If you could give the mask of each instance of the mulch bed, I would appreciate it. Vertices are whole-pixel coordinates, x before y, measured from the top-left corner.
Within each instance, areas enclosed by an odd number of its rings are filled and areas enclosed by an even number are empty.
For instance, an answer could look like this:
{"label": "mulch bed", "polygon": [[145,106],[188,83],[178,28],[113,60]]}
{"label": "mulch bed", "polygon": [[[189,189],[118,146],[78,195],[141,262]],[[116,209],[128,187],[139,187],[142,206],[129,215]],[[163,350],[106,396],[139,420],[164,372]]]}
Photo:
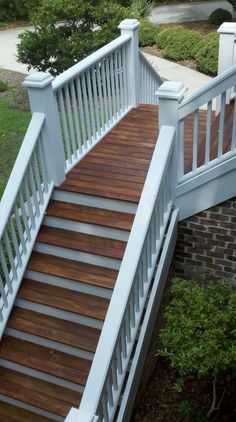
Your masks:
{"label": "mulch bed", "polygon": [[8,89],[5,91],[0,92],[0,99],[5,99],[8,103],[10,107],[17,109],[21,111],[29,111],[30,108],[29,105],[28,97],[26,88],[21,85],[27,75],[21,73],[8,70],[0,69],[0,79],[7,83]]}
{"label": "mulch bed", "polygon": [[[187,378],[183,391],[178,394],[173,387],[177,376],[169,366],[166,360],[162,359],[157,359],[157,364],[151,379],[143,393],[140,394],[133,411],[131,422],[179,422],[183,421],[204,422],[209,420],[213,422],[232,422],[236,420],[236,379],[227,374],[223,374],[224,386],[226,386],[226,392],[224,396],[220,410],[213,413],[210,419],[205,416],[210,408],[212,399],[212,388],[211,379],[199,380],[191,376]],[[181,407],[185,409],[190,408],[191,416],[184,416],[180,411]],[[219,380],[218,391],[219,399],[224,388]]]}

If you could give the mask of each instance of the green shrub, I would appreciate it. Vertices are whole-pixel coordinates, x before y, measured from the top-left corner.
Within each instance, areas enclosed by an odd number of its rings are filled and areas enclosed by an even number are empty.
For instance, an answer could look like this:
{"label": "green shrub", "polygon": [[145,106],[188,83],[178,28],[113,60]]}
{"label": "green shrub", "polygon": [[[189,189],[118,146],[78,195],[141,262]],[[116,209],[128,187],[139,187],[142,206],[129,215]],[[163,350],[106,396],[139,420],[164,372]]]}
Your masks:
{"label": "green shrub", "polygon": [[139,19],[147,17],[150,15],[152,8],[152,1],[148,0],[130,0],[129,3],[129,17],[132,18]]}
{"label": "green shrub", "polygon": [[0,79],[0,92],[3,92],[7,90],[8,88],[8,86],[6,82]]}
{"label": "green shrub", "polygon": [[157,35],[160,33],[161,29],[161,27],[153,24],[149,22],[145,21],[141,21],[141,23],[139,29],[139,45],[142,46],[151,46],[155,44]]}
{"label": "green shrub", "polygon": [[174,280],[171,290],[172,296],[172,300],[166,310],[165,315],[166,322],[160,333],[161,346],[158,351],[157,355],[166,357],[169,361],[172,368],[179,373],[179,378],[175,386],[176,390],[181,392],[185,376],[193,375],[200,379],[208,376],[212,376],[213,392],[213,400],[207,416],[210,416],[213,411],[217,408],[216,389],[216,382],[224,370],[233,371],[236,361],[236,293],[231,290],[228,282],[221,281],[210,284],[205,288],[197,283],[180,280]]}
{"label": "green shrub", "polygon": [[211,34],[205,38],[202,43],[200,43],[195,56],[195,60],[197,65],[198,70],[202,72],[213,76],[217,75],[218,63],[219,38],[218,34]]}
{"label": "green shrub", "polygon": [[208,19],[209,23],[215,25],[219,25],[223,23],[224,22],[228,22],[232,20],[232,15],[228,10],[220,8],[218,8],[211,13]]}
{"label": "green shrub", "polygon": [[203,35],[195,31],[190,30],[181,28],[180,26],[176,28],[170,28],[163,31],[157,36],[156,43],[158,47],[164,49],[164,57],[169,58],[176,61],[190,59],[194,57],[196,48],[203,38]]}
{"label": "green shrub", "polygon": [[0,0],[0,21],[7,22],[24,19],[28,19],[30,14],[40,5],[41,1],[42,0]]}
{"label": "green shrub", "polygon": [[[94,0],[60,0],[42,0],[42,4],[33,17],[33,22],[35,26],[35,32],[26,31],[20,35],[20,43],[18,46],[18,60],[28,65],[28,68],[34,67],[41,71],[49,71],[53,76],[62,72],[99,48],[103,46],[119,35],[117,27],[121,20],[127,17],[127,9],[114,2],[103,0],[96,1],[96,7]],[[58,21],[62,21],[61,25],[57,25]],[[98,28],[94,31],[95,26]]]}

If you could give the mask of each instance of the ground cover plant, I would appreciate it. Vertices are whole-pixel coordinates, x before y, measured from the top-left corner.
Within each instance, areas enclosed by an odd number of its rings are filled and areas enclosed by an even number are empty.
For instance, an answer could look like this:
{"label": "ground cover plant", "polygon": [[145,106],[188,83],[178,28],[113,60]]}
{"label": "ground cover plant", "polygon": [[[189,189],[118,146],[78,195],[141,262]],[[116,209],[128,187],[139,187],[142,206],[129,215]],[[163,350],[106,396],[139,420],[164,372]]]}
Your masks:
{"label": "ground cover plant", "polygon": [[[227,371],[231,376],[236,375],[236,292],[232,291],[227,281],[220,281],[211,283],[204,287],[198,283],[175,279],[171,288],[172,299],[165,312],[166,322],[160,333],[161,344],[156,355],[167,358],[171,367],[179,374],[174,386],[177,392],[182,391],[185,379],[191,375],[200,380],[209,376],[212,380],[212,396],[205,417],[209,418],[214,412],[219,410],[226,391],[226,385],[222,388],[223,375]],[[182,404],[181,412],[186,414],[191,413],[191,403],[186,402]],[[221,388],[217,387],[221,379]]]}
{"label": "ground cover plant", "polygon": [[[212,26],[204,22],[204,23],[192,25],[183,24],[181,25],[155,25],[148,22],[141,22],[140,29],[140,47],[152,47],[152,50],[146,51],[151,53],[180,63],[198,70],[203,73],[213,76],[217,75],[218,61],[218,57],[219,35],[216,31],[217,26],[212,28],[214,29],[208,28]],[[196,30],[190,29],[193,26]]]}

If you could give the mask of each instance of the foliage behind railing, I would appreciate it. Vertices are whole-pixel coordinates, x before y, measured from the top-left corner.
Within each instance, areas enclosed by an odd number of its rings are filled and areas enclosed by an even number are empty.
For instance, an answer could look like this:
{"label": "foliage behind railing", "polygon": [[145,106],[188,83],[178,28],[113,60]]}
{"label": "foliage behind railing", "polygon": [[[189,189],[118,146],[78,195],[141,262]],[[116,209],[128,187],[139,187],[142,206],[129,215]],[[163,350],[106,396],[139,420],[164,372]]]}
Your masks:
{"label": "foliage behind railing", "polygon": [[[174,198],[175,178],[175,170],[173,149],[174,145],[174,128],[168,127],[162,127],[154,153],[126,249],[107,314],[102,332],[78,413],[78,421],[89,422],[93,415],[97,415],[99,421],[109,422],[113,420],[121,394],[122,389],[127,373],[131,355],[139,328],[155,267],[163,242],[167,225],[170,218]],[[67,421],[71,422],[69,415]]]}
{"label": "foliage behind railing", "polygon": [[46,152],[43,140],[43,127],[45,118],[44,114],[34,113],[27,131],[0,204],[0,315],[0,337],[2,336],[5,325],[16,295],[28,261],[37,232],[40,226],[42,217],[46,208],[48,199],[50,197],[52,185],[48,177],[45,165],[45,158]]}

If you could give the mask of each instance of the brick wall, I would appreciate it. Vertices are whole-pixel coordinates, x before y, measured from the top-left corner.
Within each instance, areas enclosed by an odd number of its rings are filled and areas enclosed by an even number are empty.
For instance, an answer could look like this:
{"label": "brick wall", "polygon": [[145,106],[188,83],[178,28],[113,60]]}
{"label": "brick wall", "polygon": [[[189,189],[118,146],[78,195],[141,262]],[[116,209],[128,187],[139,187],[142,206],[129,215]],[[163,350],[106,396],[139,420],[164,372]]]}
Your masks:
{"label": "brick wall", "polygon": [[203,281],[213,281],[220,278],[225,278],[231,280],[236,284],[236,197],[229,200],[180,222],[178,226],[178,238],[174,258],[174,276],[189,279]]}

